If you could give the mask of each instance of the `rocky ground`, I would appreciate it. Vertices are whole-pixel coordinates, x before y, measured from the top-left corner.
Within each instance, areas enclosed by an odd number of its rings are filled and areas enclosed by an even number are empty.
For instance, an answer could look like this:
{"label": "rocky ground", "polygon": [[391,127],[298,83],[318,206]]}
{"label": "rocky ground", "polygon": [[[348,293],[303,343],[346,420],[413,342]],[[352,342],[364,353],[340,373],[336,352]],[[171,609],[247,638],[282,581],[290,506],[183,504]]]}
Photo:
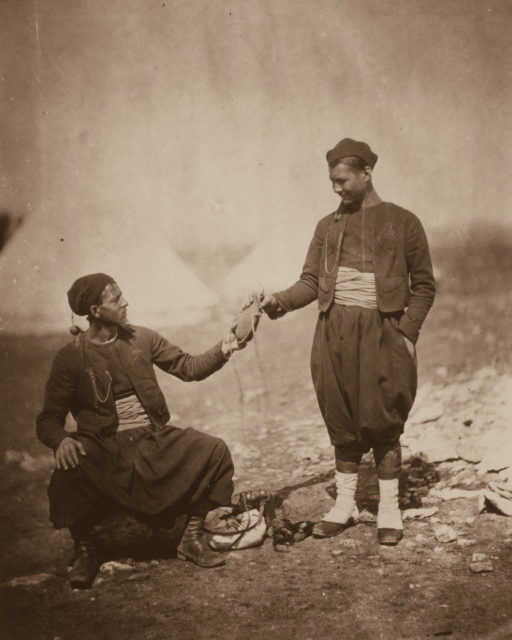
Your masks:
{"label": "rocky ground", "polygon": [[[145,530],[134,528],[132,545],[106,545],[106,561],[91,591],[72,591],[66,583],[66,567],[72,547],[66,533],[52,530],[48,522],[45,489],[51,471],[52,457],[35,439],[33,425],[52,354],[67,338],[1,339],[1,392],[4,399],[1,436],[2,546],[0,598],[2,607],[1,636],[10,639],[56,639],[283,638],[334,638],[384,640],[403,638],[503,639],[512,637],[512,518],[496,511],[482,496],[492,486],[509,482],[512,459],[512,437],[509,425],[512,414],[511,338],[507,316],[512,294],[483,289],[470,295],[447,289],[441,291],[418,345],[420,391],[404,437],[404,470],[400,488],[406,536],[395,549],[377,545],[375,521],[378,491],[371,455],[365,457],[357,494],[364,521],[335,538],[321,541],[308,538],[279,553],[268,538],[257,548],[228,553],[226,566],[209,571],[175,559],[173,531],[155,536],[144,546]],[[316,312],[312,307],[276,322],[262,321],[256,342],[210,380],[188,384],[161,377],[177,425],[195,426],[226,439],[233,453],[236,467],[236,491],[261,488],[278,495],[282,502],[281,514],[294,521],[318,519],[331,504],[334,487],[332,452],[318,411],[309,376],[308,359]],[[203,350],[222,334],[228,315],[213,319],[209,326],[183,329],[168,336],[192,353]]]}

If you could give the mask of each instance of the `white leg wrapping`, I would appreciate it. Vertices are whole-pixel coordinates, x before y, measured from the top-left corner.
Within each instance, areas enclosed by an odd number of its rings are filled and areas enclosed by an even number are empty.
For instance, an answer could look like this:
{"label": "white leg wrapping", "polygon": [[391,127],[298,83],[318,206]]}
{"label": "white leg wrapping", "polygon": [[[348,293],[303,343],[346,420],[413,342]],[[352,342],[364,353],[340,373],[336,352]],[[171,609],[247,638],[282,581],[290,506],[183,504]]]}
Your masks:
{"label": "white leg wrapping", "polygon": [[321,520],[343,524],[351,518],[357,521],[359,517],[359,513],[355,501],[355,497],[358,475],[357,473],[343,473],[336,470],[335,474],[337,493],[335,504],[327,514]]}
{"label": "white leg wrapping", "polygon": [[379,485],[380,495],[377,519],[377,528],[382,528],[402,530],[403,528],[400,510],[398,500],[398,479],[387,480],[379,479]]}

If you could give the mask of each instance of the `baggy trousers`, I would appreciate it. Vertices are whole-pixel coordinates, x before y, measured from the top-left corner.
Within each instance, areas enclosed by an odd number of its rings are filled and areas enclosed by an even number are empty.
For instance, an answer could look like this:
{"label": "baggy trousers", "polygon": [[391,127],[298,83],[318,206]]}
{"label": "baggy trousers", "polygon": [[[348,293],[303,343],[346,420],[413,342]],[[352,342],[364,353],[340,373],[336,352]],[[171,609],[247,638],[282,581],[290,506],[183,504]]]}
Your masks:
{"label": "baggy trousers", "polygon": [[382,315],[378,310],[334,304],[327,312],[320,314],[315,331],[311,356],[311,371],[318,402],[333,446],[349,446],[357,441],[361,445],[364,452],[373,447],[389,447],[397,444],[415,397],[417,385],[416,358],[410,355],[403,335],[397,330],[397,316]]}

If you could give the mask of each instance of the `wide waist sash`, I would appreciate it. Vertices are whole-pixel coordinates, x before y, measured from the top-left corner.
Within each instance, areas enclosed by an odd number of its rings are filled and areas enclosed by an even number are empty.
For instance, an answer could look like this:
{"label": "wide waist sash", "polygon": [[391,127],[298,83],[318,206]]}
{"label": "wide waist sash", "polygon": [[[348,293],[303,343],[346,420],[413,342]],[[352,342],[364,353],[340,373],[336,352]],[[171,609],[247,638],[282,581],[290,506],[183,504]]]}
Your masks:
{"label": "wide waist sash", "polygon": [[116,409],[119,420],[118,431],[123,431],[128,429],[132,429],[140,427],[150,427],[152,424],[145,410],[136,395],[134,394],[116,400]]}
{"label": "wide waist sash", "polygon": [[334,303],[349,306],[356,306],[377,309],[377,303],[375,277],[375,273],[361,272],[355,269],[344,267],[339,267],[336,281]]}

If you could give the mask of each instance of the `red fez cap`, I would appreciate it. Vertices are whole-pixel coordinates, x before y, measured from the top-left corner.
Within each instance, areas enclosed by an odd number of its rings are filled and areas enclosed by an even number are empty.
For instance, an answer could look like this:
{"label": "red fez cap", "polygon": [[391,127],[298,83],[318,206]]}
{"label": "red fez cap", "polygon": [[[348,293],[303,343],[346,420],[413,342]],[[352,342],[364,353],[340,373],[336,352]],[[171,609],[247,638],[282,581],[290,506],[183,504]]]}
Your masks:
{"label": "red fez cap", "polygon": [[72,310],[76,315],[83,316],[88,314],[91,306],[99,303],[103,292],[106,286],[115,282],[114,278],[102,273],[96,273],[83,276],[75,281],[67,293],[69,303]]}
{"label": "red fez cap", "polygon": [[377,162],[378,156],[372,151],[367,143],[354,140],[350,138],[345,138],[338,143],[335,147],[327,152],[326,156],[328,164],[330,165],[345,157],[354,156],[361,158],[366,164],[373,168]]}

